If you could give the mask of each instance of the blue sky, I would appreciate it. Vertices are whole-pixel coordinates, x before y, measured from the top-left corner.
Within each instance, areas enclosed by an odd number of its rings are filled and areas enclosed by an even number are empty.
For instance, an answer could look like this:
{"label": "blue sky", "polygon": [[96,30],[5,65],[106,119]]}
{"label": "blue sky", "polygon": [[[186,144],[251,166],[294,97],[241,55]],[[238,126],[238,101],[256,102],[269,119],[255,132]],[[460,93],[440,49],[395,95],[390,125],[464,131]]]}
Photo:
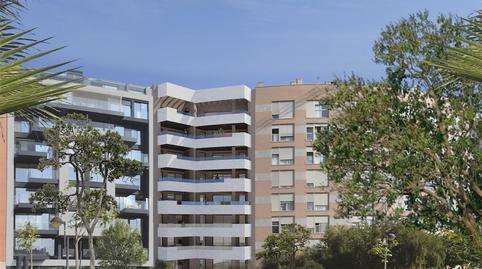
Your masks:
{"label": "blue sky", "polygon": [[81,66],[85,74],[92,77],[140,84],[145,86],[167,81],[195,88],[213,87],[226,85],[243,84],[253,87],[259,81],[269,84],[284,84],[298,77],[308,82],[326,81],[331,80],[337,75],[354,72],[367,78],[378,78],[382,76],[384,68],[373,63],[372,45],[385,25],[417,11],[427,9],[433,14],[448,13],[465,16],[481,7],[482,0],[161,0],[28,0],[28,10],[22,13],[22,26],[26,28],[37,27],[36,38],[54,36],[48,47],[68,46],[63,50],[35,64],[50,64],[65,60],[78,59],[75,65]]}

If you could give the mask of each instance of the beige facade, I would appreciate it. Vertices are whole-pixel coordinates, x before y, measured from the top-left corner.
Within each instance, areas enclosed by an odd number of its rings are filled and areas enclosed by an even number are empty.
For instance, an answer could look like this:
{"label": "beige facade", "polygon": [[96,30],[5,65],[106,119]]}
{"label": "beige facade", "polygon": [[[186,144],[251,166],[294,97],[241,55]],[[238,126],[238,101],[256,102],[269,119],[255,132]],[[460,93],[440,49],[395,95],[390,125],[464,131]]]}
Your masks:
{"label": "beige facade", "polygon": [[312,150],[312,141],[316,136],[316,130],[326,127],[330,116],[326,106],[318,102],[334,91],[334,86],[327,84],[299,84],[276,86],[259,86],[254,91],[255,147],[255,229],[256,251],[260,250],[263,242],[268,235],[281,231],[283,225],[295,222],[305,226],[311,230],[313,240],[319,239],[323,236],[323,232],[334,218],[336,193],[333,192],[326,174],[320,171],[320,163],[324,157]]}

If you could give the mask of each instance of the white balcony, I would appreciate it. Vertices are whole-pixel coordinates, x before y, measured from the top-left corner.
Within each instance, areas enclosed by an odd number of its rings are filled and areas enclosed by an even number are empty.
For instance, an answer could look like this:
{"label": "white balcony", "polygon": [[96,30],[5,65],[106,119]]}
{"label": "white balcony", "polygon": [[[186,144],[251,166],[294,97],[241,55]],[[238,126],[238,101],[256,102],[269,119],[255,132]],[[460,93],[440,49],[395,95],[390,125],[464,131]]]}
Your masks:
{"label": "white balcony", "polygon": [[245,156],[233,156],[211,157],[201,157],[197,158],[191,157],[180,156],[172,154],[160,154],[158,160],[158,168],[171,168],[191,170],[208,170],[231,169],[251,169],[251,161]]}
{"label": "white balcony", "polygon": [[168,121],[195,127],[216,125],[231,124],[244,123],[251,126],[251,117],[245,112],[237,112],[215,113],[207,115],[201,115],[195,116],[188,114],[183,114],[179,112],[173,108],[166,107],[158,109],[158,122]]}
{"label": "white balcony", "polygon": [[226,147],[231,147],[240,146],[251,147],[251,135],[247,133],[227,133],[218,135],[210,136],[188,136],[180,133],[170,132],[162,132],[158,137],[158,145],[164,145],[166,144],[198,149],[201,148]]}
{"label": "white balcony", "polygon": [[162,177],[158,183],[158,191],[167,191],[190,192],[194,193],[211,192],[251,192],[251,179],[241,178],[226,178],[212,179],[200,180],[177,178],[166,177]]}
{"label": "white balcony", "polygon": [[198,90],[191,89],[174,84],[170,83],[163,83],[158,86],[158,97],[167,96],[182,100],[187,101],[194,103],[208,102],[240,99],[251,100],[251,89],[246,86],[242,85],[231,86]]}
{"label": "white balcony", "polygon": [[247,215],[251,214],[251,205],[248,204],[248,202],[233,202],[230,204],[207,204],[210,202],[194,202],[184,201],[180,204],[176,201],[167,200],[158,201],[158,214],[177,214],[200,215],[219,215],[223,214],[228,215]]}
{"label": "white balcony", "polygon": [[176,247],[158,247],[158,258],[161,260],[165,260],[169,261],[173,260],[196,259],[204,259],[227,260],[249,260],[251,255],[251,247],[247,246],[238,247],[218,246],[180,246]]}
{"label": "white balcony", "polygon": [[159,237],[195,237],[199,236],[204,237],[251,237],[251,224],[160,224],[158,230]]}

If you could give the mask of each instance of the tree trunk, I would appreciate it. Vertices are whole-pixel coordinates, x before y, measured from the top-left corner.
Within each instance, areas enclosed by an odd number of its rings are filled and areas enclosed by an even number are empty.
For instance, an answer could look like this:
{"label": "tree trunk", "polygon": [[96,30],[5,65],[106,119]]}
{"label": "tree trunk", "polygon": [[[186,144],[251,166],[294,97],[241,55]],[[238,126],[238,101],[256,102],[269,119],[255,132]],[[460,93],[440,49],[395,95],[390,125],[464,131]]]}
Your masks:
{"label": "tree trunk", "polygon": [[95,258],[94,241],[93,243],[94,238],[92,233],[89,233],[88,238],[89,247],[90,257],[90,269],[95,269]]}
{"label": "tree trunk", "polygon": [[470,236],[472,239],[476,248],[481,249],[482,249],[482,243],[480,240],[480,236],[477,230],[477,228],[475,220],[471,214],[467,212],[465,212],[463,218],[463,222],[466,228],[469,232]]}
{"label": "tree trunk", "polygon": [[79,256],[79,241],[80,241],[76,236],[74,245],[75,253],[75,267],[76,269],[80,269]]}
{"label": "tree trunk", "polygon": [[33,253],[34,252],[30,251],[30,269],[33,269]]}

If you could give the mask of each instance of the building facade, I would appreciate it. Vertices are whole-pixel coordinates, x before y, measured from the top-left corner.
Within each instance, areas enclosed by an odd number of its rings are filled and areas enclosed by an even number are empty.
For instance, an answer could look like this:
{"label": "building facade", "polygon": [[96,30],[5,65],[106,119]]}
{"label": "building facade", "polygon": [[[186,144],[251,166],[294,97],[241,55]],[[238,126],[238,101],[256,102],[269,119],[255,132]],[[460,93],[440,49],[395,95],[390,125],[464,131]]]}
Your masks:
{"label": "building facade", "polygon": [[320,130],[328,127],[330,113],[327,106],[320,101],[335,89],[332,84],[303,84],[301,80],[297,80],[290,85],[274,86],[264,86],[260,85],[254,90],[255,116],[255,204],[255,227],[256,251],[261,250],[263,242],[268,235],[280,233],[285,225],[293,223],[298,223],[308,228],[311,232],[311,239],[314,244],[321,238],[328,225],[339,221],[334,218],[336,205],[336,196],[326,174],[320,170],[320,164],[323,160],[323,156],[313,150],[312,144]]}
{"label": "building facade", "polygon": [[[154,216],[152,196],[155,189],[152,167],[154,167],[153,160],[152,134],[153,124],[149,117],[153,114],[152,97],[145,87],[85,78],[78,74],[70,73],[57,79],[80,79],[85,86],[80,90],[67,94],[64,101],[52,103],[62,116],[68,113],[80,113],[86,115],[93,127],[101,131],[112,130],[120,134],[123,140],[131,149],[127,157],[141,161],[144,167],[143,175],[132,178],[121,178],[107,184],[107,190],[110,195],[114,196],[119,207],[119,218],[141,232],[143,245],[148,250],[149,260],[145,266],[154,266]],[[54,156],[54,152],[45,144],[43,131],[52,124],[38,119],[28,120],[10,115],[3,120],[6,133],[2,148],[5,158],[2,163],[2,175],[7,188],[0,187],[0,191],[6,192],[5,198],[6,234],[1,243],[5,242],[5,251],[0,250],[5,256],[5,265],[9,267],[21,266],[24,254],[17,246],[15,231],[29,222],[38,229],[39,236],[34,245],[34,266],[61,267],[65,266],[68,257],[70,266],[74,266],[74,228],[64,224],[58,228],[50,222],[57,215],[51,207],[34,211],[29,203],[30,195],[45,184],[53,184],[63,191],[67,190],[76,176],[72,166],[63,166],[58,169],[50,167],[40,171],[37,167],[40,158]],[[86,267],[89,263],[88,243],[83,238],[79,244],[81,264]],[[102,181],[101,175],[90,174],[92,188]],[[71,213],[58,216],[65,222],[70,223]],[[101,235],[102,227],[97,227],[96,236]],[[45,83],[55,83],[59,81],[51,80]]]}
{"label": "building facade", "polygon": [[[56,79],[79,79],[85,87],[66,95],[66,100],[52,104],[64,115],[71,112],[82,113],[90,119],[93,126],[100,130],[113,130],[119,133],[131,150],[128,157],[141,161],[145,167],[143,175],[130,180],[119,179],[108,185],[108,193],[115,196],[120,210],[119,217],[141,232],[143,244],[147,250],[149,259],[144,266],[161,268],[159,261],[171,263],[180,269],[233,269],[256,268],[255,255],[268,235],[281,232],[285,224],[299,223],[311,230],[313,243],[320,239],[329,224],[345,224],[334,218],[336,195],[327,176],[318,169],[324,158],[312,150],[312,143],[319,131],[327,126],[330,114],[326,106],[318,102],[335,89],[331,84],[304,84],[300,81],[285,86],[258,86],[254,91],[245,86],[235,86],[195,90],[169,83],[147,87],[87,78],[77,73],[70,73]],[[18,117],[6,116],[0,119],[2,136],[0,142],[0,268],[17,266],[22,254],[16,247],[15,230],[30,222],[39,228],[40,237],[36,244],[35,266],[48,267],[64,267],[68,253],[70,267],[74,265],[73,228],[53,227],[49,222],[56,214],[48,209],[33,212],[28,200],[30,194],[47,183],[54,184],[60,189],[66,189],[72,177],[72,168],[37,170],[38,159],[54,153],[44,143],[43,131],[51,125],[40,120],[28,121]],[[83,267],[89,265],[87,243],[82,241],[80,252]],[[93,183],[100,180],[99,175],[91,175]],[[64,247],[64,235],[69,239]]]}

